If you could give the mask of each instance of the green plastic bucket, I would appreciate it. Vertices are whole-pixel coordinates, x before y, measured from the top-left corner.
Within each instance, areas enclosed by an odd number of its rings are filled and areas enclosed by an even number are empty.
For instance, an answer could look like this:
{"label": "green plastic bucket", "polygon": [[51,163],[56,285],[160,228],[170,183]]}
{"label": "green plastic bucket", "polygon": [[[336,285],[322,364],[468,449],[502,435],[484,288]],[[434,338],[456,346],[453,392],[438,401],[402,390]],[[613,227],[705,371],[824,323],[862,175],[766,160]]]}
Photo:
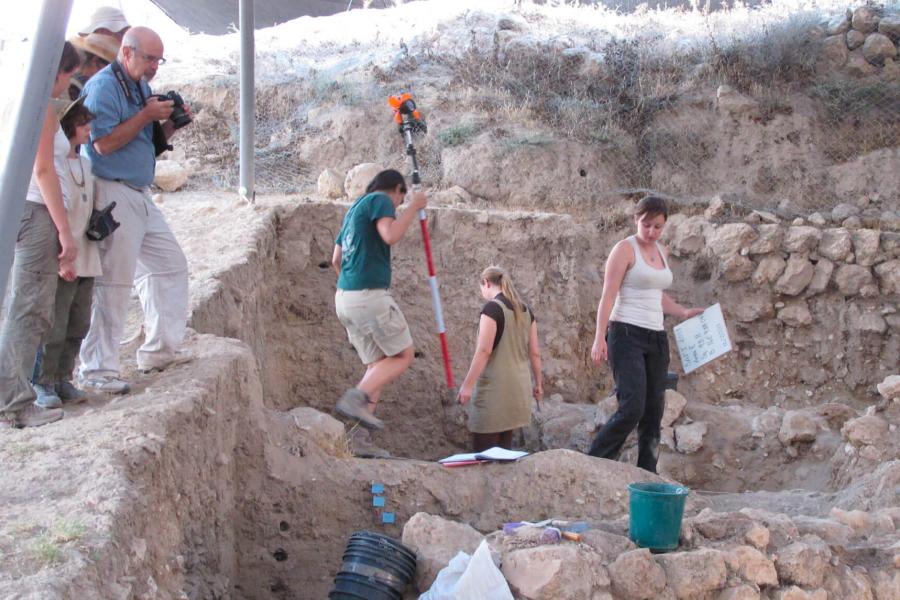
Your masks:
{"label": "green plastic bucket", "polygon": [[640,482],[629,484],[630,538],[640,547],[648,548],[653,552],[667,552],[678,548],[684,506],[689,490],[682,486],[663,483]]}

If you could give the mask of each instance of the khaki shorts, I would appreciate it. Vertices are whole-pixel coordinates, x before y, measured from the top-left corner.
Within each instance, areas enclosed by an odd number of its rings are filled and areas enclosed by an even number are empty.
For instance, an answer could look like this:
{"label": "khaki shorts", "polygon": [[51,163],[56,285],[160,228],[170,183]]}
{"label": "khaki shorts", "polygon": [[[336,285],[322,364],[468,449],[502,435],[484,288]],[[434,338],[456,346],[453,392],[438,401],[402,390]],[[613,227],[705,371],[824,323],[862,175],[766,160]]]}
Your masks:
{"label": "khaki shorts", "polygon": [[394,300],[386,289],[373,289],[350,291],[338,289],[335,295],[335,304],[337,316],[347,331],[348,337],[364,364],[369,365],[383,358],[397,355],[412,346],[413,342],[406,320]]}

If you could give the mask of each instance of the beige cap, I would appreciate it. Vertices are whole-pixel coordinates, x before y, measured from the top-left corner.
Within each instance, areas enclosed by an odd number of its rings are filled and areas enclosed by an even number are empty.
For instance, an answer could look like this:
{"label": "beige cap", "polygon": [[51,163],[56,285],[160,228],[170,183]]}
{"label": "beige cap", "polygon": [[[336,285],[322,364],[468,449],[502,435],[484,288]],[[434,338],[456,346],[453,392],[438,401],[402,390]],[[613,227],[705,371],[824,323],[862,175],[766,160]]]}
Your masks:
{"label": "beige cap", "polygon": [[84,36],[93,33],[100,28],[105,28],[112,32],[117,33],[130,26],[123,13],[118,8],[105,6],[97,9],[93,14],[89,25],[85,28],[79,31],[79,35]]}
{"label": "beige cap", "polygon": [[97,33],[92,33],[84,37],[78,36],[74,37],[70,41],[74,46],[80,50],[92,53],[109,63],[115,61],[120,45],[117,39],[109,35]]}

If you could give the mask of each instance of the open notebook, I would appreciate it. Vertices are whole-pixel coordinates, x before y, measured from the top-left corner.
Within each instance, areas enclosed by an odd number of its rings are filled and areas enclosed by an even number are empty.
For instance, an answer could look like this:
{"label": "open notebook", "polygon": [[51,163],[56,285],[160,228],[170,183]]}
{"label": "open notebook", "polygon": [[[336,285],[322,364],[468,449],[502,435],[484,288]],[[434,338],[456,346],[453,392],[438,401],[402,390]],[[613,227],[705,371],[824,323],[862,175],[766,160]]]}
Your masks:
{"label": "open notebook", "polygon": [[465,453],[453,455],[439,460],[439,463],[444,464],[462,462],[491,461],[514,461],[529,454],[529,452],[509,450],[498,447],[494,447],[487,450],[476,453]]}

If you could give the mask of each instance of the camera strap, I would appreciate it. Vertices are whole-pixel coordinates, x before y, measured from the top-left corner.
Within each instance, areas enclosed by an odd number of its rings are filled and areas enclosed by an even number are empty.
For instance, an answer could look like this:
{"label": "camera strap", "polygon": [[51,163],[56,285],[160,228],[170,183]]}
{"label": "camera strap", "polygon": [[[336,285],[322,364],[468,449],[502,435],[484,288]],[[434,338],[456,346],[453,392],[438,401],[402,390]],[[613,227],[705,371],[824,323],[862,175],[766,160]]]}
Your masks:
{"label": "camera strap", "polygon": [[142,107],[146,105],[146,99],[139,81],[135,82],[140,98],[140,102],[136,103],[133,92],[127,82],[127,78],[118,60],[111,63],[111,68],[126,97],[128,102],[137,104]]}

